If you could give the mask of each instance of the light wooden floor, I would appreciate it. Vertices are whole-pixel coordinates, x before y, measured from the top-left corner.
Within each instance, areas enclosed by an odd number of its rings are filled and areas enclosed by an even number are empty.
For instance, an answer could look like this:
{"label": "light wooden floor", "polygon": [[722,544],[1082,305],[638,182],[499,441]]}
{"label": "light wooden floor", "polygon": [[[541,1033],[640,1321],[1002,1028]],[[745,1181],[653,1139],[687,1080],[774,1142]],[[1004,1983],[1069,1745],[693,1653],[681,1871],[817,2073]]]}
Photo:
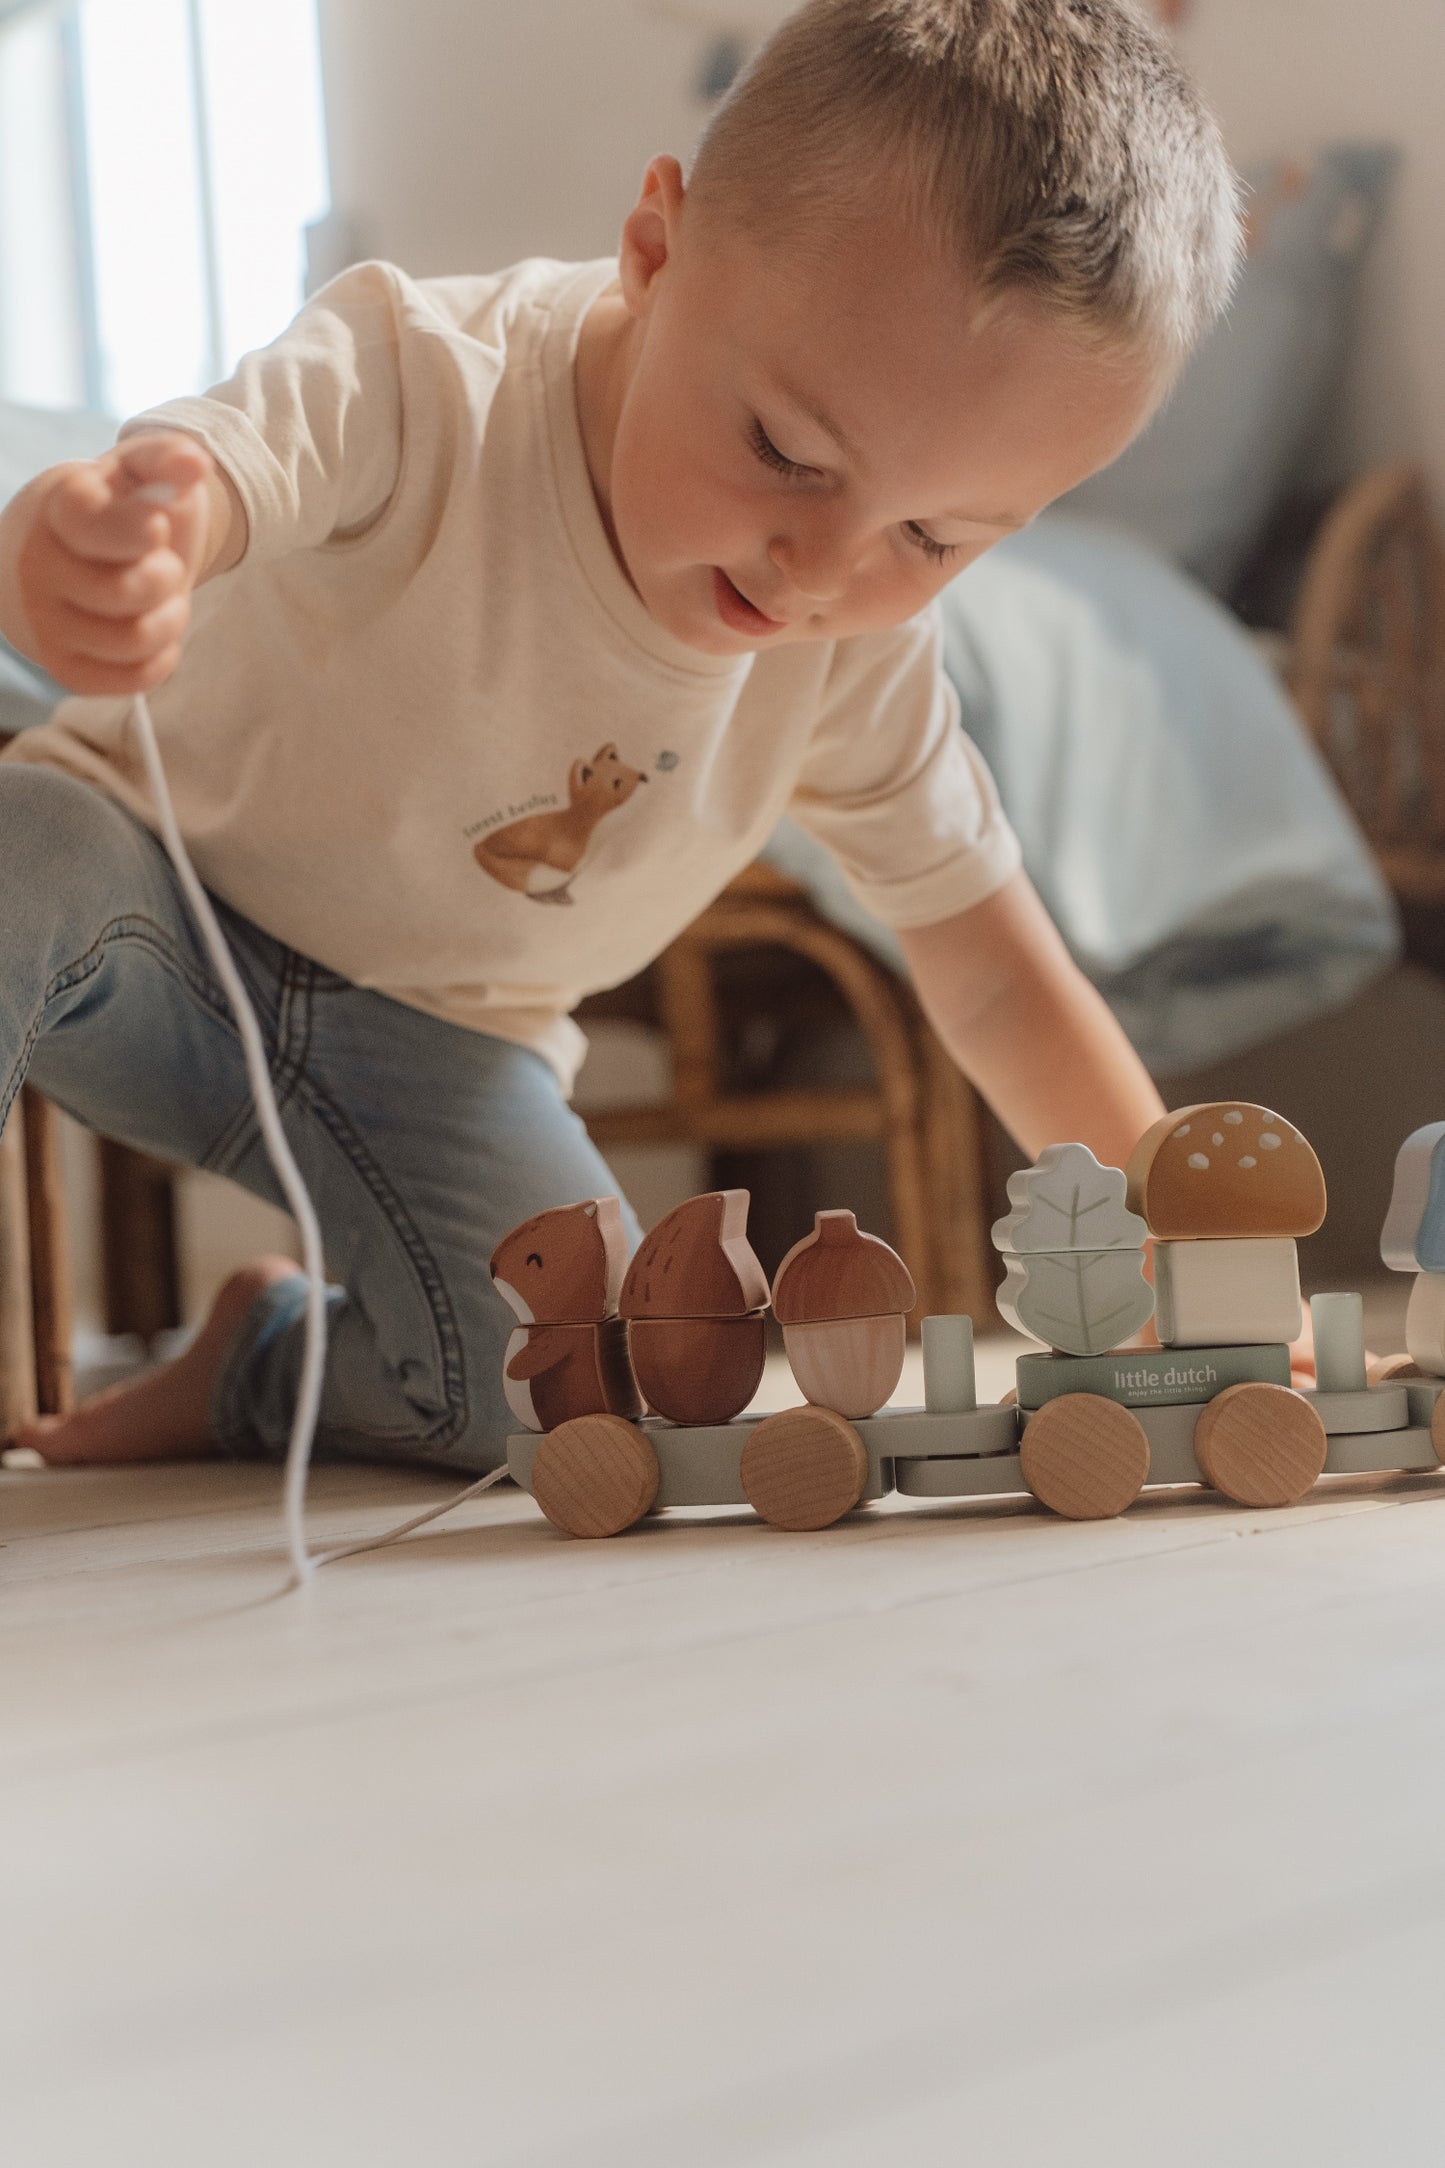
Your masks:
{"label": "light wooden floor", "polygon": [[[4,2157],[26,2168],[329,2168],[329,2163],[430,2168],[919,2168],[1431,2163],[1445,2155],[1437,2024],[1445,1943],[1445,1477],[1336,1484],[1289,1514],[1156,1498],[1115,1523],[1085,1527],[992,1506],[880,1506],[821,1536],[788,1538],[737,1515],[676,1515],[608,1545],[568,1544],[515,1492],[492,1494],[399,1548],[332,1567],[304,1597],[284,1596],[274,1474],[216,1466],[116,1474],[8,1470],[0,1479],[0,1836],[7,1864],[0,1962]],[[440,1489],[427,1478],[323,1470],[312,1487],[317,1541],[379,1528]]]}

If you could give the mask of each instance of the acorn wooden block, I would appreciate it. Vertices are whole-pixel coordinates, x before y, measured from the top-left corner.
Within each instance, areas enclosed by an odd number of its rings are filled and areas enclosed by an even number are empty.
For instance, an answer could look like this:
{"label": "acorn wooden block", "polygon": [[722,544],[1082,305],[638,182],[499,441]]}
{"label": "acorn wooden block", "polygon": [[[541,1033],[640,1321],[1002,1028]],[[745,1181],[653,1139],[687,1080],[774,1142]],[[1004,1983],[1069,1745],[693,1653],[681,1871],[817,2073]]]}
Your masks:
{"label": "acorn wooden block", "polygon": [[1396,1157],[1392,1194],[1380,1241],[1382,1261],[1393,1271],[1445,1273],[1445,1122],[1438,1122],[1416,1129],[1401,1146]]}
{"label": "acorn wooden block", "polygon": [[1297,1246],[1292,1238],[1269,1239],[1245,1239],[1158,1241],[1155,1247],[1156,1322],[1160,1341],[1166,1346],[1244,1345],[1294,1341],[1303,1329]]}
{"label": "acorn wooden block", "polygon": [[794,1376],[809,1403],[849,1418],[871,1416],[889,1400],[901,1377],[906,1343],[906,1318],[917,1299],[913,1281],[904,1263],[886,1243],[859,1230],[850,1210],[819,1211],[813,1231],[785,1255],[773,1283],[773,1309],[784,1330],[784,1344]]}
{"label": "acorn wooden block", "polygon": [[765,1358],[766,1276],[745,1235],[749,1193],[740,1189],[708,1193],[685,1201],[659,1221],[643,1241],[623,1281],[619,1307],[629,1324],[631,1360],[641,1390],[653,1411],[678,1424],[702,1427],[726,1422],[746,1408],[760,1384]]}
{"label": "acorn wooden block", "polygon": [[509,1406],[526,1428],[543,1432],[582,1416],[606,1413],[634,1420],[642,1414],[642,1402],[629,1361],[626,1324],[616,1317],[595,1325],[558,1324],[523,1327],[511,1334],[504,1363],[503,1384]]}
{"label": "acorn wooden block", "polygon": [[1188,1106],[1163,1117],[1146,1131],[1131,1155],[1126,1173],[1129,1206],[1144,1217],[1154,1237],[1169,1239],[1299,1238],[1314,1232],[1324,1220],[1327,1201],[1322,1171],[1312,1148],[1298,1130],[1268,1109],[1247,1103],[1222,1102]]}

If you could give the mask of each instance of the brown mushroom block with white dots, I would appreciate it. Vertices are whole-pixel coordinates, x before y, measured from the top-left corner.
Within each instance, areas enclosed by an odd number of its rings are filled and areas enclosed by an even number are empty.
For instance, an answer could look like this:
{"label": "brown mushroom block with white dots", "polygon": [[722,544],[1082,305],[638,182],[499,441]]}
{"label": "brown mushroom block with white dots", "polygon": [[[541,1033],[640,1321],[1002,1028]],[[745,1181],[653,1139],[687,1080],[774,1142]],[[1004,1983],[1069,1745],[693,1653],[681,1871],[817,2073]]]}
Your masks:
{"label": "brown mushroom block with white dots", "polygon": [[1155,1238],[1195,1240],[1302,1237],[1315,1232],[1324,1220],[1327,1204],[1324,1176],[1312,1147],[1294,1126],[1264,1107],[1246,1103],[1221,1102],[1184,1107],[1160,1119],[1139,1139],[1126,1168],[1129,1207],[1143,1217]]}
{"label": "brown mushroom block with white dots", "polygon": [[809,1402],[851,1418],[871,1416],[889,1400],[901,1377],[906,1344],[906,1318],[917,1298],[907,1266],[885,1242],[861,1231],[851,1210],[830,1210],[817,1213],[813,1232],[794,1246],[783,1259],[773,1282],[773,1305],[795,1380]]}
{"label": "brown mushroom block with white dots", "polygon": [[1155,1240],[1156,1319],[1160,1341],[1174,1347],[1293,1342],[1303,1326],[1296,1238],[1312,1233],[1323,1221],[1327,1203],[1323,1174],[1313,1149],[1297,1129],[1267,1108],[1247,1103],[1220,1102],[1179,1108],[1153,1125],[1134,1148],[1127,1170],[1129,1204],[1144,1217]]}

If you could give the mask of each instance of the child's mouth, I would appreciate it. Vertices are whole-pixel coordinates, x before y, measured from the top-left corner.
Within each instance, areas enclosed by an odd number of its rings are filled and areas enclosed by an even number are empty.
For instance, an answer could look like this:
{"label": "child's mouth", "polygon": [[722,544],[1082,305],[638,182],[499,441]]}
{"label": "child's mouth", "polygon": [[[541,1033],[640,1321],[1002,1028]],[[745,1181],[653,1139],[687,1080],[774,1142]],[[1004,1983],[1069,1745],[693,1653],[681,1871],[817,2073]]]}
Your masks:
{"label": "child's mouth", "polygon": [[737,588],[720,568],[713,568],[716,607],[724,622],[733,630],[752,635],[769,634],[783,629],[783,621],[774,620],[757,609]]}

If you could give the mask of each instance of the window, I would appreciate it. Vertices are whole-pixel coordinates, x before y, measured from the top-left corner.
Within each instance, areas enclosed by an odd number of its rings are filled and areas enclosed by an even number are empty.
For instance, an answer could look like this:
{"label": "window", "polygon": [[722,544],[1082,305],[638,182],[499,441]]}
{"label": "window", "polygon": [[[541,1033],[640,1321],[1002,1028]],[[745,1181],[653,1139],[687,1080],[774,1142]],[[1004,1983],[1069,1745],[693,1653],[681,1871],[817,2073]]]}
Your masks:
{"label": "window", "polygon": [[276,336],[305,295],[305,228],[328,210],[315,0],[0,0],[0,398],[41,406],[84,406],[121,417],[171,396],[198,391],[229,373],[243,352]]}

